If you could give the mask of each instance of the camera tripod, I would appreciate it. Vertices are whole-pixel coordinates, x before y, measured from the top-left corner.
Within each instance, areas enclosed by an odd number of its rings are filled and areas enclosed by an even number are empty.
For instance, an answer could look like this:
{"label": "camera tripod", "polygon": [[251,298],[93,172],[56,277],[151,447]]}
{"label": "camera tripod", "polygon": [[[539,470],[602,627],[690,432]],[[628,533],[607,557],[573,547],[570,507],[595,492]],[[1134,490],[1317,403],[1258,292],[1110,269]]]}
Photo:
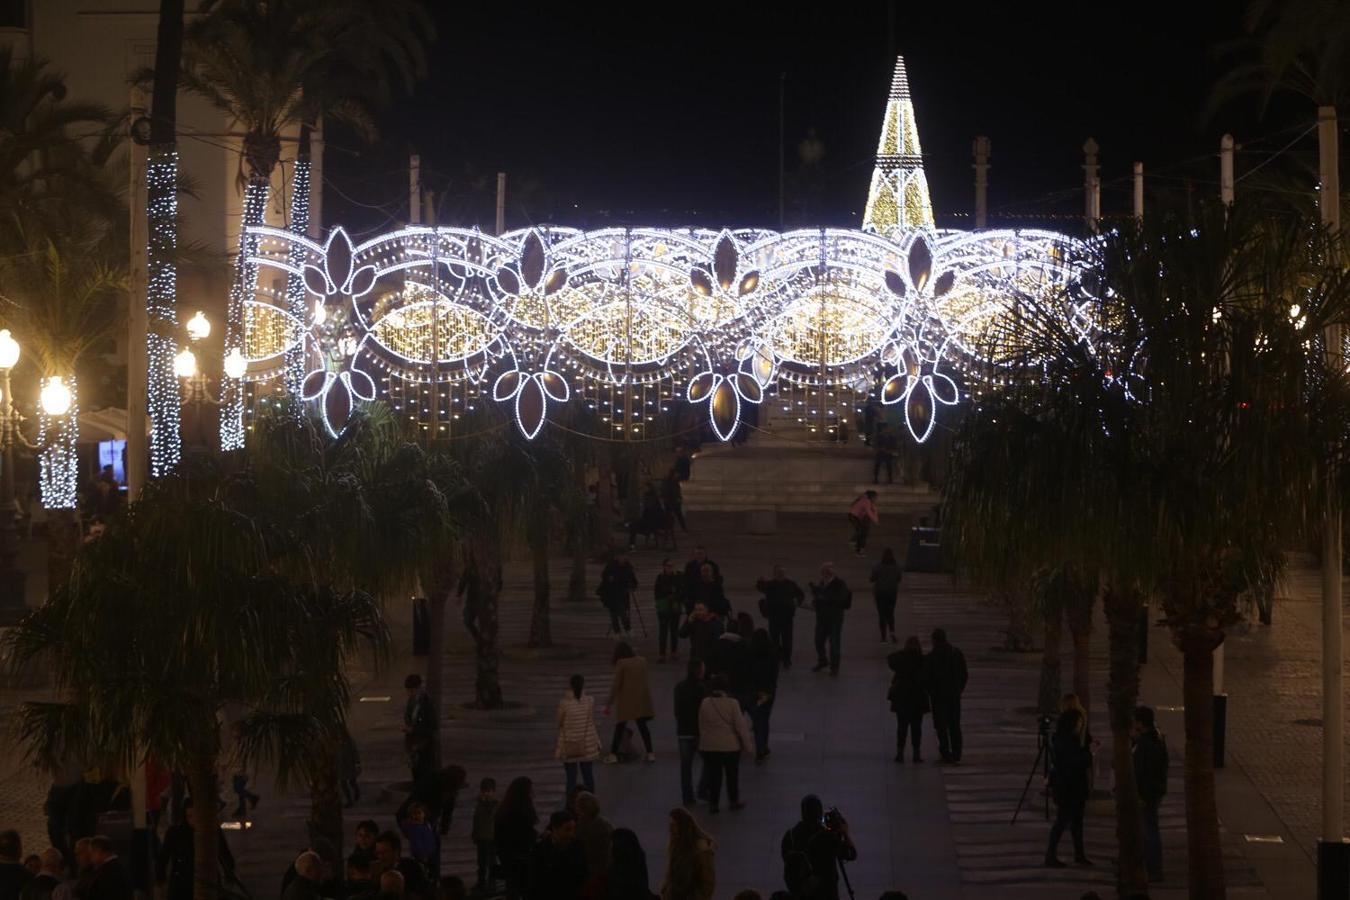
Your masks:
{"label": "camera tripod", "polygon": [[[1031,784],[1039,768],[1043,778],[1048,777],[1050,768],[1049,728],[1050,722],[1048,716],[1041,716],[1038,723],[1037,742],[1037,752],[1009,825],[1015,825]],[[1047,792],[1045,800],[1045,819],[1049,821],[1049,795]]]}
{"label": "camera tripod", "polygon": [[850,900],[856,900],[855,895],[848,876],[844,860],[840,859],[836,859],[838,866],[841,875]]}

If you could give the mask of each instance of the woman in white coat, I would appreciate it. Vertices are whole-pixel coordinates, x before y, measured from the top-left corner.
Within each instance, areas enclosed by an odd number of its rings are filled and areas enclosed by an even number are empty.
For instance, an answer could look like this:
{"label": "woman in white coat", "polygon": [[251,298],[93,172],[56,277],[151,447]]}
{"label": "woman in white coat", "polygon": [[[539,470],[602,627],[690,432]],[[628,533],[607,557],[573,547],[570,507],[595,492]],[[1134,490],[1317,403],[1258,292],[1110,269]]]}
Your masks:
{"label": "woman in white coat", "polygon": [[590,695],[583,693],[584,677],[575,673],[570,680],[570,691],[560,700],[558,716],[558,734],[554,756],[563,763],[566,781],[566,796],[570,798],[577,784],[578,768],[586,791],[594,793],[593,763],[600,758],[601,746],[594,718],[594,700]]}
{"label": "woman in white coat", "polygon": [[704,770],[709,796],[709,814],[718,813],[722,781],[725,774],[730,809],[737,810],[743,807],[739,793],[739,758],[753,746],[753,739],[738,700],[727,695],[728,684],[726,676],[718,674],[711,681],[711,694],[702,700],[699,710],[699,748],[704,761]]}

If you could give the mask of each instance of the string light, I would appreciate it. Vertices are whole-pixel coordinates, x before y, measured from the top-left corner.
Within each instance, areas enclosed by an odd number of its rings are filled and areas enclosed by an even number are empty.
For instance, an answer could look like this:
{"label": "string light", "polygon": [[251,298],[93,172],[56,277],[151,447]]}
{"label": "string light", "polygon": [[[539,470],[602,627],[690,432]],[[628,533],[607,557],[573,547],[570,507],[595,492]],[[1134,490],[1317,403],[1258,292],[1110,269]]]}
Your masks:
{"label": "string light", "polygon": [[245,441],[243,376],[246,372],[247,361],[243,354],[245,332],[244,307],[256,290],[258,273],[256,258],[259,238],[251,226],[261,225],[264,220],[269,187],[265,180],[250,179],[245,192],[243,217],[234,279],[228,301],[224,347],[227,366],[233,358],[243,360],[245,364],[239,375],[227,375],[222,384],[220,411],[220,438],[222,451],[242,449]]}
{"label": "string light", "polygon": [[[293,167],[292,196],[290,229],[297,235],[305,235],[310,225],[311,161],[306,157],[296,158]],[[307,348],[304,340],[288,340],[285,346],[284,373],[283,383],[287,392],[294,396],[298,395],[307,369],[306,352]],[[302,322],[307,312],[308,296],[302,275],[291,271],[287,274],[286,295],[286,309],[292,318]],[[303,265],[304,253],[302,245],[296,245],[291,252],[291,262],[298,268]],[[322,309],[321,304],[316,311]]]}
{"label": "string light", "polygon": [[174,262],[177,234],[178,157],[176,150],[156,148],[147,165],[148,274],[146,299],[148,324],[147,343],[147,411],[151,419],[150,448],[150,475],[155,478],[166,475],[176,467],[181,457],[180,386],[174,372],[174,360],[177,350],[175,335],[177,330],[176,301],[176,268]]}

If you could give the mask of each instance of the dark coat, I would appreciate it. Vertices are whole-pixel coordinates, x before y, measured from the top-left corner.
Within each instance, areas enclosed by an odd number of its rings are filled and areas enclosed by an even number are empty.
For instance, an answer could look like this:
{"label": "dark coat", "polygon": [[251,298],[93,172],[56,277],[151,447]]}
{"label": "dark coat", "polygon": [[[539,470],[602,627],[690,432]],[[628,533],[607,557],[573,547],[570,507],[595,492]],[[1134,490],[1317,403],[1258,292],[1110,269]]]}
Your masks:
{"label": "dark coat", "polygon": [[1061,805],[1086,802],[1089,792],[1089,774],[1092,764],[1092,753],[1081,744],[1076,733],[1064,734],[1056,733],[1052,739],[1052,764],[1050,781],[1051,791],[1056,803]]}
{"label": "dark coat", "polygon": [[[166,830],[162,848],[156,859],[156,880],[167,883],[167,893],[169,900],[192,900],[195,865],[195,832],[185,823],[179,823]],[[234,859],[222,832],[219,836],[218,859],[222,868],[227,871],[234,871]]]}
{"label": "dark coat", "polygon": [[677,683],[674,689],[674,709],[677,737],[697,737],[699,733],[698,717],[700,704],[708,692],[702,682],[687,678]]}
{"label": "dark coat", "polygon": [[127,874],[121,860],[115,856],[97,867],[96,871],[87,891],[84,896],[84,900],[131,900],[132,894]]}
{"label": "dark coat", "polygon": [[1132,748],[1132,758],[1136,781],[1137,792],[1141,799],[1148,803],[1157,804],[1167,792],[1167,783],[1170,761],[1169,754],[1165,741],[1159,731],[1155,728],[1137,737]]}
{"label": "dark coat", "polygon": [[925,675],[925,660],[922,653],[910,653],[903,650],[891,654],[888,658],[888,665],[894,674],[888,696],[891,710],[898,715],[907,720],[921,717],[930,710]]}
{"label": "dark coat", "polygon": [[688,583],[685,600],[687,611],[692,612],[694,605],[701,602],[715,615],[726,618],[730,613],[730,604],[725,594],[722,583],[718,578],[708,583],[697,578]]}
{"label": "dark coat", "polygon": [[34,876],[21,864],[17,862],[5,862],[0,864],[0,900],[18,900],[21,891]]}
{"label": "dark coat", "polygon": [[687,638],[691,646],[690,652],[692,657],[700,658],[711,665],[710,655],[714,652],[716,642],[723,629],[721,620],[716,618],[700,619],[691,617],[684,622],[680,629],[680,636]]}
{"label": "dark coat", "polygon": [[779,651],[775,648],[770,648],[768,653],[757,653],[751,651],[749,665],[749,690],[752,696],[752,700],[761,695],[766,695],[771,699],[776,693],[779,673],[780,657]]}
{"label": "dark coat", "polygon": [[504,865],[517,864],[523,868],[527,864],[536,840],[536,833],[533,825],[524,814],[517,812],[499,812],[494,831],[495,843],[498,854]]}
{"label": "dark coat", "polygon": [[19,894],[20,900],[49,900],[54,890],[64,882],[62,880],[45,872],[40,872],[25,884]]}
{"label": "dark coat", "polygon": [[587,868],[583,846],[577,839],[562,847],[556,846],[550,837],[546,835],[536,843],[531,856],[525,894],[526,900],[573,900],[580,895],[587,878]]}
{"label": "dark coat", "polygon": [[738,635],[730,634],[723,634],[714,642],[710,651],[711,657],[707,662],[709,671],[713,674],[722,674],[727,677],[730,693],[739,694],[748,687],[749,677],[749,650],[746,641]]}
{"label": "dark coat", "polygon": [[936,643],[925,658],[927,687],[930,694],[935,698],[959,697],[966,687],[968,680],[968,672],[963,653],[949,643]]}
{"label": "dark coat", "polygon": [[803,590],[792,580],[784,578],[782,579],[762,579],[756,582],[756,588],[764,594],[759,603],[759,611],[766,619],[780,621],[792,618],[795,614],[797,607],[805,601]]}
{"label": "dark coat", "polygon": [[851,591],[845,582],[837,576],[824,585],[811,584],[814,606],[818,618],[823,619],[842,618],[846,610],[851,607],[852,599]]}
{"label": "dark coat", "polygon": [[611,561],[603,568],[598,593],[603,604],[610,607],[624,608],[630,600],[631,592],[637,587],[638,583],[632,564]]}

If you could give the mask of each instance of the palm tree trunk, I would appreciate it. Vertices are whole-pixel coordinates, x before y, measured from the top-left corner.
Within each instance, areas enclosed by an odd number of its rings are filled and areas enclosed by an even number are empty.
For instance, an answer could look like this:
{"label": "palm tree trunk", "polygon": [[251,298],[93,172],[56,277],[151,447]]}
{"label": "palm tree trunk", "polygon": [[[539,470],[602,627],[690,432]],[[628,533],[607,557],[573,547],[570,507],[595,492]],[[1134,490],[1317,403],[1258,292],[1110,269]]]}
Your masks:
{"label": "palm tree trunk", "polygon": [[444,688],[444,647],[446,623],[446,610],[455,583],[452,553],[448,552],[431,569],[423,579],[423,586],[427,593],[429,609],[429,627],[428,656],[426,671],[426,688],[434,722],[437,723],[432,740],[432,759],[437,768],[441,764],[439,724],[442,720],[442,708]]}
{"label": "palm tree trunk", "polygon": [[1095,581],[1075,585],[1065,612],[1072,639],[1073,655],[1073,688],[1085,710],[1091,708],[1091,642],[1092,620],[1097,590]]}
{"label": "palm tree trunk", "polygon": [[489,544],[489,552],[477,554],[483,583],[482,603],[479,616],[480,637],[476,653],[475,704],[478,709],[498,709],[504,704],[499,679],[499,629],[498,608],[501,585],[501,549],[491,540],[482,543]]}
{"label": "palm tree trunk", "polygon": [[614,488],[611,480],[613,472],[608,452],[602,450],[598,473],[597,496],[597,526],[600,549],[606,556],[612,547],[614,518]]}
{"label": "palm tree trunk", "polygon": [[[257,253],[257,239],[248,233],[248,227],[263,224],[270,187],[270,178],[279,156],[279,148],[274,141],[251,133],[244,138],[244,155],[249,174],[244,203],[235,268],[235,275],[228,300],[224,346],[225,355],[243,350],[243,313],[245,301],[252,299],[257,283],[257,265],[247,261]],[[245,432],[243,421],[244,405],[243,383],[238,379],[224,378],[222,382],[220,410],[220,441],[222,451],[243,449]]]}
{"label": "palm tree trunk", "polygon": [[584,601],[587,597],[587,563],[592,543],[591,522],[586,501],[587,489],[585,474],[585,466],[578,458],[572,463],[580,512],[574,517],[571,533],[572,565],[568,586],[568,601]]}
{"label": "palm tree trunk", "polygon": [[550,609],[549,532],[547,521],[542,515],[530,529],[530,545],[532,558],[534,597],[528,646],[532,648],[552,647]]}
{"label": "palm tree trunk", "polygon": [[[290,230],[298,236],[305,236],[309,228],[310,217],[312,125],[308,122],[301,122],[297,155],[293,168]],[[287,396],[298,398],[306,371],[306,341],[302,338],[285,350],[283,378]],[[287,274],[286,303],[288,312],[300,322],[309,322],[307,293],[302,277],[296,274]],[[298,245],[293,245],[290,262],[298,269],[303,262],[304,250]]]}
{"label": "palm tree trunk", "polygon": [[1050,603],[1044,612],[1044,644],[1041,671],[1038,690],[1037,707],[1042,715],[1054,715],[1057,711],[1061,693],[1061,641],[1063,618],[1063,613],[1058,604]]}
{"label": "palm tree trunk", "polygon": [[1176,632],[1175,639],[1183,655],[1183,687],[1185,735],[1185,795],[1189,872],[1189,897],[1193,900],[1222,900],[1226,894],[1217,812],[1213,749],[1213,652],[1222,633],[1199,626],[1188,626]]}
{"label": "palm tree trunk", "polygon": [[216,900],[219,895],[219,859],[218,855],[220,816],[216,778],[216,760],[213,756],[195,759],[187,774],[192,797],[196,826],[193,833],[195,863],[194,867],[193,900]]}
{"label": "palm tree trunk", "polygon": [[1107,618],[1109,650],[1108,709],[1112,738],[1112,759],[1117,840],[1119,851],[1117,867],[1118,895],[1124,897],[1141,896],[1147,894],[1147,880],[1143,862],[1139,799],[1134,774],[1130,731],[1139,691],[1138,647],[1139,643],[1138,616],[1142,598],[1134,591],[1108,587],[1102,598]]}
{"label": "palm tree trunk", "polygon": [[340,736],[330,736],[314,751],[317,755],[316,768],[310,782],[310,811],[308,829],[311,848],[319,846],[318,840],[326,841],[334,850],[336,859],[343,859],[342,845],[345,828],[342,800],[340,791],[338,770],[340,749]]}
{"label": "palm tree trunk", "polygon": [[62,508],[49,510],[48,517],[48,592],[53,592],[68,582],[81,540],[80,529],[75,517],[75,509]]}

